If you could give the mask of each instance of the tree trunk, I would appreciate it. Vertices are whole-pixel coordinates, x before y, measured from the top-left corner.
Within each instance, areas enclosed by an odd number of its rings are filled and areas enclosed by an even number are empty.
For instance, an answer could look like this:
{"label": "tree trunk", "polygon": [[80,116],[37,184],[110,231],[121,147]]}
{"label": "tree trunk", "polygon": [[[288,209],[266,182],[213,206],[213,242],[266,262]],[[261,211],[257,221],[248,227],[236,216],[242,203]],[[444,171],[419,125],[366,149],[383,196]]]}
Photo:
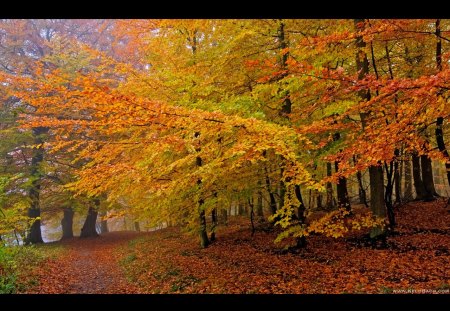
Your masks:
{"label": "tree trunk", "polygon": [[245,214],[245,209],[243,204],[239,199],[238,206],[238,215],[240,216],[244,216]]}
{"label": "tree trunk", "polygon": [[[369,166],[370,186],[370,198],[371,196],[370,205],[373,214],[379,217],[384,218],[386,217],[386,212],[384,196],[384,188],[383,171],[381,166]],[[371,230],[370,235],[373,238],[378,237],[385,234],[384,228],[376,227]]]}
{"label": "tree trunk", "polygon": [[[370,197],[371,195],[370,205],[373,215],[384,218],[386,217],[386,211],[384,199],[383,175],[382,166],[369,166],[370,188]],[[369,64],[367,56],[364,50],[366,45],[361,35],[356,38],[356,46],[358,49],[356,53],[356,67],[358,74],[358,80],[362,80],[369,72]],[[385,234],[384,228],[378,227],[372,229],[370,234],[371,238],[383,237]],[[366,101],[370,100],[370,90],[366,90],[362,89],[357,93],[362,101]],[[355,19],[354,21],[356,30],[361,32],[365,28],[363,19]],[[364,113],[360,113],[363,131],[367,126],[368,112]]]}
{"label": "tree trunk", "polygon": [[[350,212],[351,208],[348,195],[347,184],[347,180],[344,176],[340,176],[338,180],[337,189],[338,207],[340,208],[344,208]],[[333,140],[336,141],[340,139],[340,133],[336,132],[333,137]],[[338,173],[339,169],[339,161],[335,161],[335,172]]]}
{"label": "tree trunk", "polygon": [[[349,211],[350,211],[351,208],[348,195],[347,186],[347,180],[346,178],[341,176],[338,180],[337,189],[338,207],[340,208],[344,208]],[[338,172],[339,167],[339,163],[337,160],[335,163],[335,171]]]}
{"label": "tree trunk", "polygon": [[443,136],[443,132],[442,128],[443,124],[443,117],[438,117],[436,123],[436,128],[435,132],[438,148],[443,154],[446,159],[445,165],[448,184],[450,185],[450,160],[448,152],[446,149],[446,147]]}
{"label": "tree trunk", "polygon": [[[210,243],[210,242],[207,235],[206,227],[206,221],[205,212],[206,211],[202,210],[199,212],[200,230],[199,234],[200,236],[200,244],[202,248],[206,248]],[[202,199],[201,199],[199,203],[200,207],[204,203]]]}
{"label": "tree trunk", "polygon": [[425,195],[424,200],[426,201],[430,201],[434,200],[434,195],[438,196],[435,189],[433,177],[432,166],[431,159],[426,155],[422,155],[420,156],[421,162],[422,174],[422,178],[425,191]]}
{"label": "tree trunk", "polygon": [[[297,211],[297,216],[300,224],[304,224],[306,219],[305,214],[305,207],[301,193],[301,190],[299,185],[295,185],[294,191],[297,198],[299,202],[299,205]],[[306,247],[307,242],[305,236],[301,236],[296,238],[297,248],[302,248]]]}
{"label": "tree trunk", "polygon": [[[442,127],[443,125],[444,118],[441,116],[436,119],[436,127],[435,134],[438,148],[442,153],[446,159],[446,163],[445,163],[447,179],[449,186],[450,184],[450,160],[449,156],[444,140]],[[436,46],[436,58],[437,70],[440,71],[442,70],[442,45],[441,34],[440,19],[437,19],[435,24],[437,41]]]}
{"label": "tree trunk", "polygon": [[222,210],[221,208],[221,215],[222,223],[223,225],[227,225],[228,221],[228,216],[227,209],[223,208]]}
{"label": "tree trunk", "polygon": [[278,207],[281,208],[284,206],[285,197],[286,193],[286,188],[285,184],[283,180],[281,180],[281,176],[283,175],[283,170],[281,170],[280,175],[279,189],[278,193],[279,197],[279,202]]}
{"label": "tree trunk", "polygon": [[250,219],[251,223],[252,233],[251,235],[253,236],[255,232],[254,219],[254,207],[253,198],[248,198],[248,204],[250,208]]}
{"label": "tree trunk", "polygon": [[[367,197],[366,192],[364,188],[362,174],[360,171],[357,171],[356,176],[357,176],[358,186],[358,190],[359,202],[360,204],[364,204],[366,207],[370,207],[369,206],[367,202]],[[357,156],[353,155],[353,159],[355,166],[356,164],[356,157]]]}
{"label": "tree trunk", "polygon": [[[284,21],[280,20],[277,31],[278,51],[281,55],[278,60],[279,67],[282,74],[278,76],[277,80],[281,80],[287,76],[289,68],[288,69],[287,63],[289,56],[289,52],[287,49],[289,45],[286,37]],[[292,111],[292,103],[290,97],[290,91],[280,87],[280,91],[283,99],[281,109],[278,114],[284,119],[289,120],[289,116]],[[279,187],[280,185],[279,198],[279,208],[282,208],[284,206],[284,202],[286,190],[286,186],[282,178],[280,178]],[[273,207],[272,198],[273,194],[270,194],[271,205],[272,215],[276,209],[276,204],[274,210]],[[283,169],[281,169],[281,177],[283,174]]]}
{"label": "tree trunk", "polygon": [[67,239],[72,238],[74,237],[73,232],[73,221],[74,213],[73,209],[70,207],[68,208],[64,208],[63,213],[63,217],[61,221],[62,231],[63,234],[61,239]]}
{"label": "tree trunk", "polygon": [[[40,208],[35,205],[32,204],[33,207],[28,208],[28,217],[32,219],[35,219],[31,226],[29,231],[25,240],[25,244],[32,244],[43,243],[42,235],[41,233]],[[33,193],[30,190],[30,197],[32,200],[36,200],[35,195],[39,195],[39,192],[31,194]],[[37,188],[37,191],[39,191],[39,188]]]}
{"label": "tree trunk", "polygon": [[[284,22],[280,20],[279,26],[277,30],[277,34],[278,46],[279,51],[282,55],[279,59],[279,67],[284,73],[280,75],[278,80],[282,79],[288,75],[287,61],[289,57],[289,51],[286,51],[286,49],[289,45],[286,39],[285,30],[284,28],[285,26]],[[291,113],[292,107],[292,103],[290,97],[289,90],[281,90],[284,91],[283,101],[280,113],[281,117],[289,118],[289,114]]]}
{"label": "tree trunk", "polygon": [[426,193],[425,189],[420,173],[421,169],[420,164],[420,159],[416,151],[414,151],[412,155],[412,161],[413,175],[414,185],[416,193],[416,200],[423,200],[425,197]]}
{"label": "tree trunk", "polygon": [[[332,209],[334,208],[333,193],[333,187],[331,182],[327,182],[326,185],[326,195],[327,193],[326,200],[326,208],[328,209]],[[330,177],[332,174],[332,166],[331,162],[326,162],[327,177]]]}
{"label": "tree trunk", "polygon": [[[204,200],[205,199],[201,198],[198,200],[199,220],[200,225],[199,228],[200,244],[202,248],[206,248],[210,243],[207,233],[206,217],[203,205],[204,205]],[[197,145],[195,149],[196,152],[200,152],[201,150],[199,139],[200,139],[200,132],[196,132],[195,131],[194,136],[198,141],[197,140]],[[196,158],[196,166],[201,168],[202,164],[202,159],[199,155]],[[200,177],[197,181],[197,184],[200,188],[202,183],[202,179]],[[195,48],[194,50],[195,44],[193,48],[193,52],[195,55]],[[194,43],[196,42],[194,39]],[[195,35],[194,38],[195,40]]]}
{"label": "tree trunk", "polygon": [[[100,226],[100,232],[101,234],[109,232],[107,222],[107,220],[105,220],[101,219]],[[106,212],[104,212],[100,214],[100,216],[102,219],[105,215],[106,217]]]}
{"label": "tree trunk", "polygon": [[215,241],[216,237],[217,218],[217,208],[214,208],[211,213],[212,219],[211,232],[210,239],[211,243],[213,241]]}
{"label": "tree trunk", "polygon": [[400,151],[397,149],[396,148],[394,153],[396,158],[395,157],[394,168],[394,180],[395,198],[395,202],[397,203],[401,203],[401,177],[402,175],[399,168],[399,161]]}
{"label": "tree trunk", "polygon": [[40,211],[40,199],[41,181],[43,174],[40,167],[44,159],[44,149],[42,145],[44,141],[43,136],[47,133],[49,129],[45,127],[36,127],[32,129],[32,134],[34,138],[34,143],[41,145],[37,148],[33,148],[33,153],[31,162],[30,177],[32,180],[31,186],[28,193],[30,200],[30,207],[28,210],[28,217],[35,219],[31,226],[25,239],[25,244],[30,244],[43,243],[41,230]]}
{"label": "tree trunk", "polygon": [[[140,222],[139,221],[135,221],[134,224],[134,230],[138,232],[142,231],[141,230],[140,226]],[[106,232],[108,232],[108,228],[106,226]],[[103,231],[102,233],[104,233]]]}
{"label": "tree trunk", "polygon": [[271,213],[271,215],[274,215],[276,213],[277,209],[275,197],[274,192],[273,194],[270,188],[270,181],[268,176],[266,174],[266,187],[269,194],[270,201],[269,205]]}
{"label": "tree trunk", "polygon": [[413,199],[412,186],[411,164],[411,160],[409,159],[409,155],[407,159],[404,155],[405,160],[404,161],[404,176],[405,184],[404,186],[405,188],[403,196],[403,201],[408,201]]}
{"label": "tree trunk", "polygon": [[318,210],[322,210],[323,208],[322,202],[323,198],[322,194],[318,191],[315,191],[316,200],[317,202],[316,206]]}
{"label": "tree trunk", "polygon": [[395,215],[393,209],[393,200],[392,200],[395,181],[393,176],[395,174],[394,169],[394,163],[390,161],[389,166],[388,166],[386,162],[384,162],[386,174],[387,176],[387,184],[385,188],[385,202],[387,214],[389,222],[389,227],[392,231],[395,226]]}
{"label": "tree trunk", "polygon": [[[95,237],[99,236],[96,230],[96,225],[97,217],[98,213],[96,209],[91,206],[89,208],[87,217],[81,230],[80,238]],[[96,206],[100,205],[99,204],[99,200],[97,198],[95,201]]]}
{"label": "tree trunk", "polygon": [[258,183],[259,189],[257,193],[257,197],[256,212],[256,216],[261,219],[263,219],[264,215],[263,210],[263,196],[262,192],[260,188],[261,186],[261,182],[259,181]]}

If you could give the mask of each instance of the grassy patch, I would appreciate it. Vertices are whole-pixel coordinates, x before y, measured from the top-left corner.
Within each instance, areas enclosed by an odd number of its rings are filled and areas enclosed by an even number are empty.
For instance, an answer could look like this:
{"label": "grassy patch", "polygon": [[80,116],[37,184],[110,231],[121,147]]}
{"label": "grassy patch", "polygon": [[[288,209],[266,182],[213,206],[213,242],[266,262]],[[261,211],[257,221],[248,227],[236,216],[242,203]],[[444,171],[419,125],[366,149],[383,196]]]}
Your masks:
{"label": "grassy patch", "polygon": [[0,246],[0,293],[4,294],[11,293],[16,293],[25,291],[30,288],[37,286],[39,283],[34,271],[39,268],[42,262],[47,259],[55,259],[60,253],[63,247],[54,245],[47,245],[33,246],[10,246],[8,247]]}

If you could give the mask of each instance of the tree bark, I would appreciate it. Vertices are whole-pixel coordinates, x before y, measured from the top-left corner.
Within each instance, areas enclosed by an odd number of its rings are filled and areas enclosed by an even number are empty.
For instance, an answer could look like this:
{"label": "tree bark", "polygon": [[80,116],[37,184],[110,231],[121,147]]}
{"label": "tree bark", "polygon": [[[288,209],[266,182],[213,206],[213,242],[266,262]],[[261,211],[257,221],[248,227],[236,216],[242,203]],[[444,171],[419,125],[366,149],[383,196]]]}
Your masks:
{"label": "tree bark", "polygon": [[[204,200],[205,199],[201,198],[198,200],[199,220],[200,225],[199,228],[200,244],[202,248],[206,248],[210,243],[207,233],[206,217],[203,205],[204,205]],[[202,166],[202,159],[199,155],[196,158],[196,164],[197,168]],[[195,149],[196,152],[200,152],[201,150],[200,144],[198,141],[198,145]],[[202,179],[200,177],[197,181],[197,184],[200,188],[202,183]],[[200,136],[200,132],[195,132],[194,137],[198,140]],[[195,50],[193,50],[193,51],[195,55]],[[194,39],[194,43],[196,42]]]}
{"label": "tree bark", "polygon": [[[199,214],[200,228],[200,233],[199,231],[200,237],[200,244],[202,248],[206,248],[210,243],[210,242],[207,235],[206,227],[206,221],[205,212],[204,210],[200,210]],[[202,199],[200,199],[199,203],[200,207],[204,203]]]}
{"label": "tree bark", "polygon": [[[327,182],[326,185],[326,208],[328,209],[332,209],[334,208],[333,193],[333,187],[331,182]],[[330,177],[332,174],[332,166],[331,162],[326,162],[327,177]]]}
{"label": "tree bark", "polygon": [[[306,219],[305,212],[305,207],[303,199],[301,194],[301,190],[299,185],[295,185],[294,190],[296,197],[299,201],[299,205],[297,210],[297,214],[298,220],[300,224],[304,224]],[[301,236],[296,238],[297,248],[302,248],[306,247],[307,242],[305,236]]]}
{"label": "tree bark", "polygon": [[425,197],[426,193],[425,189],[420,172],[421,171],[420,162],[420,158],[415,150],[412,155],[412,161],[413,175],[414,185],[416,193],[416,200],[423,200]]}
{"label": "tree bark", "polygon": [[446,159],[445,165],[448,184],[450,185],[450,160],[448,152],[446,149],[446,147],[443,136],[443,132],[442,128],[443,124],[443,117],[438,117],[437,119],[435,132],[438,148],[442,153]]}
{"label": "tree bark", "polygon": [[[103,218],[100,223],[100,232],[101,234],[106,233],[110,232],[109,231],[107,223],[107,220],[103,220]],[[106,212],[104,212],[100,214],[100,216],[102,219],[105,215],[106,217]]]}
{"label": "tree bark", "polygon": [[267,168],[266,170],[266,175],[265,180],[266,184],[266,188],[268,192],[270,201],[269,205],[271,213],[271,215],[274,215],[276,213],[277,209],[275,197],[274,193],[271,190],[270,180],[268,175],[267,174]]}
{"label": "tree bark", "polygon": [[[356,176],[357,176],[358,186],[358,190],[359,202],[360,204],[364,204],[367,207],[369,207],[367,200],[366,190],[364,188],[362,174],[360,171],[357,171]],[[353,159],[355,166],[356,164],[356,157],[357,156],[353,155]]]}
{"label": "tree bark", "polygon": [[[80,238],[95,237],[99,236],[96,230],[96,224],[98,213],[98,212],[95,207],[90,206],[88,212],[88,214],[85,221],[80,234]],[[99,203],[100,203],[98,199],[95,199],[94,202],[97,207],[98,207]]]}
{"label": "tree bark", "polygon": [[73,222],[74,212],[72,208],[68,207],[69,208],[64,208],[63,213],[63,217],[61,221],[62,231],[63,234],[61,239],[69,239],[74,237],[73,232]]}
{"label": "tree bark", "polygon": [[256,212],[256,216],[261,219],[263,219],[264,215],[263,210],[263,195],[261,189],[261,181],[258,181],[258,188],[257,197]]}
{"label": "tree bark", "polygon": [[[384,186],[383,171],[381,166],[369,166],[370,186],[370,194],[371,198],[370,202],[370,206],[373,214],[379,217],[384,218],[386,217],[386,212],[384,196]],[[383,228],[378,227],[371,230],[370,235],[373,238],[381,236],[385,234],[385,232]]]}
{"label": "tree bark", "polygon": [[221,217],[222,221],[221,222],[223,225],[227,225],[228,221],[228,216],[227,209],[223,208],[222,210],[221,208]]}
{"label": "tree bark", "polygon": [[[370,188],[370,194],[371,198],[370,203],[370,207],[374,215],[379,217],[386,218],[386,211],[384,198],[383,175],[382,166],[369,166]],[[356,43],[357,50],[356,55],[356,67],[358,74],[358,80],[362,80],[369,72],[369,64],[367,56],[364,50],[366,44],[364,41],[362,36],[356,36]],[[385,235],[385,229],[381,227],[377,227],[372,229],[370,233],[371,238],[381,237]],[[362,101],[366,101],[370,100],[370,90],[361,90],[357,93]],[[364,19],[355,19],[354,21],[356,30],[361,32],[364,28]],[[369,116],[368,113],[360,113],[363,131],[367,126],[367,120]]]}
{"label": "tree bark", "polygon": [[395,149],[394,155],[395,153],[394,172],[394,180],[395,198],[395,202],[397,203],[401,203],[401,177],[402,175],[400,171],[399,165],[399,161],[400,151],[397,149]]}
{"label": "tree bark", "polygon": [[395,172],[394,171],[394,163],[390,161],[389,165],[385,162],[384,162],[386,174],[387,176],[387,184],[385,188],[385,202],[387,214],[389,222],[389,227],[392,231],[396,223],[395,222],[395,215],[393,209],[393,204],[392,200],[395,181],[396,180],[393,180]]}
{"label": "tree bark", "polygon": [[[351,208],[348,196],[347,185],[347,180],[346,178],[341,176],[338,180],[337,189],[338,207],[341,208],[345,208],[346,210],[350,210]],[[336,173],[338,172],[339,168],[339,163],[337,160],[335,163],[335,169]]]}
{"label": "tree bark", "polygon": [[408,156],[408,158],[407,159],[404,155],[404,177],[405,183],[404,188],[405,188],[403,196],[403,201],[408,201],[413,199],[412,186],[412,182],[411,165],[411,161]]}
{"label": "tree bark", "polygon": [[[140,222],[139,221],[135,221],[134,224],[134,230],[138,232],[142,231],[141,230],[140,226]],[[106,226],[106,233],[107,231],[108,233],[108,228]],[[101,232],[104,233],[105,233],[105,232]]]}
{"label": "tree bark", "polygon": [[40,213],[41,215],[40,206],[40,198],[41,182],[43,174],[40,167],[44,159],[44,149],[42,145],[44,141],[43,136],[47,133],[49,129],[45,127],[36,127],[32,129],[32,134],[34,138],[34,143],[41,146],[33,149],[33,154],[31,163],[30,176],[31,180],[32,180],[28,195],[30,199],[30,207],[28,210],[28,217],[35,219],[30,228],[25,239],[25,244],[30,244],[43,243],[41,228]]}
{"label": "tree bark", "polygon": [[217,218],[217,208],[214,208],[211,212],[212,222],[211,229],[210,242],[215,241],[216,237]]}
{"label": "tree bark", "polygon": [[243,204],[239,199],[238,206],[238,215],[240,216],[244,216],[245,214],[245,209]]}
{"label": "tree bark", "polygon": [[[344,176],[339,176],[338,182],[337,185],[337,189],[338,207],[340,208],[344,208],[349,211],[351,210],[351,207],[348,195],[347,184],[347,180]],[[333,137],[333,140],[336,141],[340,139],[340,133],[336,132]],[[339,161],[335,161],[335,172],[338,173],[339,169]]]}
{"label": "tree bark", "polygon": [[250,219],[251,223],[252,233],[251,235],[253,236],[255,232],[254,219],[254,207],[253,198],[248,198],[248,204],[250,208]]}
{"label": "tree bark", "polygon": [[[443,128],[442,130],[444,118],[441,116],[439,116],[436,121],[436,125],[435,134],[438,148],[442,153],[446,159],[446,164],[445,162],[447,180],[450,187],[450,160],[448,152],[444,141]],[[436,60],[437,70],[440,71],[442,70],[442,41],[440,37],[441,35],[440,19],[437,19],[435,24],[437,41],[436,46]]]}
{"label": "tree bark", "polygon": [[[284,21],[280,20],[279,25],[277,32],[278,48],[280,53],[282,54],[279,60],[279,64],[280,68],[284,73],[279,76],[279,81],[288,75],[287,68],[287,61],[289,56],[289,52],[285,50],[289,45],[286,38],[285,27]],[[282,105],[280,113],[281,116],[287,118],[292,111],[292,104],[289,92],[290,91],[286,90],[284,96]]]}
{"label": "tree bark", "polygon": [[426,201],[430,201],[434,200],[434,196],[438,196],[435,189],[433,176],[431,159],[426,155],[422,155],[420,156],[421,162],[422,174],[422,178],[425,191],[425,195],[424,200]]}

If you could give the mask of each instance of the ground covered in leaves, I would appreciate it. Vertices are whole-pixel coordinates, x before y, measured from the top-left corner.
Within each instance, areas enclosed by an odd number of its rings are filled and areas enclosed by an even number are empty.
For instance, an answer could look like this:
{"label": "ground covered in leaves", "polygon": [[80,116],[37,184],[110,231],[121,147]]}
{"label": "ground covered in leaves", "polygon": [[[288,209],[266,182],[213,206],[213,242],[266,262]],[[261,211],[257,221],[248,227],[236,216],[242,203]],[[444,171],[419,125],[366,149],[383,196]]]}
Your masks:
{"label": "ground covered in leaves", "polygon": [[[39,281],[36,286],[29,287],[25,292],[28,293],[84,293],[94,294],[109,293],[140,293],[139,289],[128,282],[118,264],[117,258],[115,250],[125,244],[132,239],[137,237],[140,233],[132,232],[111,232],[95,238],[84,238],[86,239],[75,238],[59,242],[48,243],[51,245],[57,245],[61,247],[61,250],[56,258],[48,258],[45,263],[39,269],[35,269],[34,273]],[[40,250],[45,252],[45,248]]]}
{"label": "ground covered in leaves", "polygon": [[336,239],[319,236],[309,236],[307,248],[296,253],[284,252],[273,242],[277,232],[257,231],[252,237],[248,219],[238,217],[231,220],[228,226],[219,227],[216,241],[206,249],[200,249],[196,238],[183,233],[178,228],[169,228],[149,233],[115,232],[106,234],[98,238],[70,240],[53,244],[64,249],[57,257],[48,258],[35,273],[38,277],[37,285],[27,291],[35,293],[398,293],[402,292],[427,293],[450,293],[450,208],[445,208],[445,202],[440,200],[427,203],[416,202],[403,205],[397,209],[398,226],[385,245],[369,245],[362,234]]}
{"label": "ground covered in leaves", "polygon": [[208,249],[199,249],[197,242],[184,236],[175,228],[166,229],[130,242],[128,246],[121,250],[122,258],[121,262],[129,277],[143,292],[154,293],[390,293],[402,291],[420,293],[431,292],[450,293],[450,214],[443,201],[427,203],[408,203],[397,209],[398,227],[392,236],[388,238],[385,247],[371,247],[361,234],[339,239],[328,238],[321,236],[308,237],[308,247],[297,253],[283,253],[273,242],[276,232],[256,232],[252,238],[248,220],[235,220],[218,232],[218,239]]}

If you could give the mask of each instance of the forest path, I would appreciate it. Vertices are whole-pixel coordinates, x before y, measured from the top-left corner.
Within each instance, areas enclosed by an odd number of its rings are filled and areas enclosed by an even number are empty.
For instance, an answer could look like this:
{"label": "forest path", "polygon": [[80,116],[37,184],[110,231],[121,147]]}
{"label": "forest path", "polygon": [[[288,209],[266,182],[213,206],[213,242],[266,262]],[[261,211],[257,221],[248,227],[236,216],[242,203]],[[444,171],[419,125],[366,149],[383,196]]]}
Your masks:
{"label": "forest path", "polygon": [[128,281],[119,265],[119,259],[115,251],[119,247],[126,244],[131,240],[146,233],[130,232],[110,232],[94,238],[87,238],[81,239],[77,237],[72,239],[51,243],[54,245],[63,246],[62,255],[47,262],[46,273],[40,276],[40,285],[32,291],[35,293],[72,293],[91,294],[114,293],[137,293],[140,291]]}

